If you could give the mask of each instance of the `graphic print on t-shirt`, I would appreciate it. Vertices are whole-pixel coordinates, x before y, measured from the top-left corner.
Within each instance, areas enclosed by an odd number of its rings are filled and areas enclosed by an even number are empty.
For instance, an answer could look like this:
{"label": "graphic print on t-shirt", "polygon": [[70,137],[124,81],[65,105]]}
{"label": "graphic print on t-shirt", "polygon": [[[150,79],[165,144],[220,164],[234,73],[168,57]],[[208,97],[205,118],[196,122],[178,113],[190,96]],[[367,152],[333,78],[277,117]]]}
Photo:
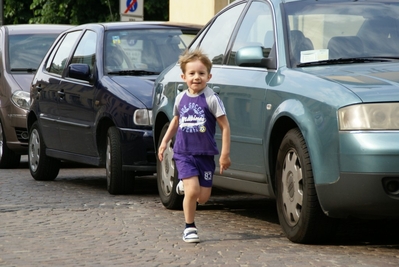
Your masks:
{"label": "graphic print on t-shirt", "polygon": [[202,132],[202,133],[206,131],[205,122],[206,122],[205,113],[201,106],[200,106],[196,103],[189,102],[188,104],[184,105],[183,106],[180,111],[179,121],[179,126],[183,132],[191,133],[198,132]]}

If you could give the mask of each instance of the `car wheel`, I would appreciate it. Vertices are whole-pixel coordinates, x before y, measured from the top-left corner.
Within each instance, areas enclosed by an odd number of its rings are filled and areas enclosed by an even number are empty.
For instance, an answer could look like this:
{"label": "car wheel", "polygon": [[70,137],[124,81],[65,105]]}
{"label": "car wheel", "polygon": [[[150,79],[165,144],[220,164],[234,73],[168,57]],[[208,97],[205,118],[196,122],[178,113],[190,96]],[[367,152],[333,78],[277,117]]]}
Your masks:
{"label": "car wheel", "polygon": [[57,176],[59,172],[60,166],[60,160],[54,158],[48,157],[45,153],[45,146],[37,121],[32,126],[30,131],[29,140],[29,144],[28,159],[30,172],[32,176],[35,180],[43,181],[47,181],[54,180]]}
{"label": "car wheel", "polygon": [[278,152],[276,170],[277,208],[280,224],[288,239],[297,243],[318,243],[327,241],[333,236],[336,224],[334,219],[327,217],[322,211],[318,199],[314,183],[312,167],[306,143],[300,131],[296,128],[289,131],[283,139]]}
{"label": "car wheel", "polygon": [[128,194],[134,192],[134,183],[135,177],[132,172],[122,170],[122,156],[120,138],[119,132],[116,127],[110,127],[107,133],[106,156],[106,171],[107,185],[107,189],[109,193],[114,195],[123,194]]}
{"label": "car wheel", "polygon": [[[166,208],[174,210],[181,210],[182,208],[183,196],[176,194],[176,186],[178,182],[178,178],[177,171],[175,163],[173,159],[173,146],[174,138],[168,142],[167,147],[164,153],[164,157],[162,162],[160,162],[157,156],[157,185],[160,198],[162,203]],[[162,129],[159,140],[157,150],[160,144],[168,129],[169,123],[166,123]]]}
{"label": "car wheel", "polygon": [[0,169],[13,168],[19,167],[21,156],[13,152],[13,151],[8,148],[6,141],[5,132],[4,134],[3,127],[1,121],[0,122]]}

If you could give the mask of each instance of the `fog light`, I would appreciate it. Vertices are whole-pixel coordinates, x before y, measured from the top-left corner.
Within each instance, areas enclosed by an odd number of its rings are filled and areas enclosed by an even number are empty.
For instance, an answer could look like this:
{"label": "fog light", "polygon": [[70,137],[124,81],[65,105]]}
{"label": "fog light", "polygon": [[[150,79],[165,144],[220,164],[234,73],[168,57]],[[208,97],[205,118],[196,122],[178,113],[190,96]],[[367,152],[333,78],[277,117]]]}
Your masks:
{"label": "fog light", "polygon": [[386,185],[387,191],[391,193],[393,193],[399,190],[399,185],[398,181],[394,181],[393,180],[389,181]]}
{"label": "fog light", "polygon": [[28,139],[29,137],[28,132],[26,131],[21,133],[21,138],[24,139]]}
{"label": "fog light", "polygon": [[399,177],[385,177],[382,179],[382,183],[385,193],[392,197],[399,198]]}

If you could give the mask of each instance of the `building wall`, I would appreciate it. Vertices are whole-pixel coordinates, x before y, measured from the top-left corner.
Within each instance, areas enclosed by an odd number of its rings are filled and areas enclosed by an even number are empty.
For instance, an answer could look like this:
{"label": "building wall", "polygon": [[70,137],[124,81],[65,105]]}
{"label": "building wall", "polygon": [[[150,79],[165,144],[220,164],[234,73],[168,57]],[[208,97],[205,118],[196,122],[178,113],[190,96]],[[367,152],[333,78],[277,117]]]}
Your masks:
{"label": "building wall", "polygon": [[229,4],[233,0],[169,0],[169,20],[175,22],[181,22],[199,24],[204,25],[218,12],[223,8]]}

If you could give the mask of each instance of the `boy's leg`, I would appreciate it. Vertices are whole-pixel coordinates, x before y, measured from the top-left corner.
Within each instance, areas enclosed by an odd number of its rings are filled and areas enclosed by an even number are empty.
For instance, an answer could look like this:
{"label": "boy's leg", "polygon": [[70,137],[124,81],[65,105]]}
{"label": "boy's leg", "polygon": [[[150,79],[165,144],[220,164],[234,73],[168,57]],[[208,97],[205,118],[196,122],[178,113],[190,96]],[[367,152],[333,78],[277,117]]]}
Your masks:
{"label": "boy's leg", "polygon": [[213,180],[213,176],[215,169],[215,165],[214,156],[209,156],[203,155],[205,156],[198,156],[197,159],[197,165],[200,173],[198,177],[199,177],[200,192],[197,201],[199,204],[203,204],[207,202],[209,199],[211,195]]}
{"label": "boy's leg", "polygon": [[193,177],[186,178],[182,180],[184,185],[184,193],[185,193],[183,201],[183,208],[185,220],[186,223],[193,223],[194,221],[197,203],[197,200],[200,196],[201,189],[199,183],[198,177],[197,176],[193,176]]}
{"label": "boy's leg", "polygon": [[197,201],[199,204],[203,204],[207,202],[209,199],[211,195],[212,187],[208,187],[200,186],[200,193],[198,198]]}

